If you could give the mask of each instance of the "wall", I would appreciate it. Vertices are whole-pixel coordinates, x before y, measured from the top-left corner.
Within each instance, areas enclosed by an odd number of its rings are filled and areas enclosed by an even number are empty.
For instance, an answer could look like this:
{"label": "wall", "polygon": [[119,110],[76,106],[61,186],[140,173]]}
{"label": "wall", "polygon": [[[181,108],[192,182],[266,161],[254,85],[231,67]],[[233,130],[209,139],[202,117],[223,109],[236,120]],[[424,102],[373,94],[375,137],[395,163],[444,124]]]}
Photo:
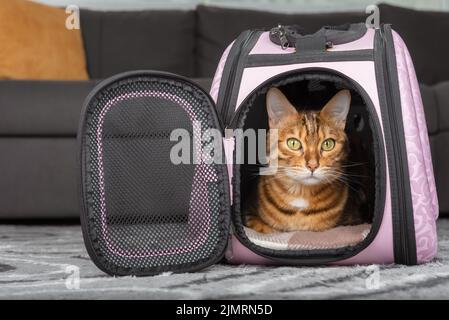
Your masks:
{"label": "wall", "polygon": [[[65,0],[32,0],[39,2],[56,5],[63,6],[70,4],[75,4],[81,7],[88,8],[106,10],[125,10],[157,8],[186,9],[193,8],[199,3],[232,7],[240,7],[287,12],[294,12],[305,11],[309,12],[326,11],[347,11],[345,10],[359,11],[363,10],[368,5],[379,1],[373,0],[341,0],[337,1],[333,0],[164,0]],[[420,9],[449,11],[449,0],[388,0],[383,2]]]}

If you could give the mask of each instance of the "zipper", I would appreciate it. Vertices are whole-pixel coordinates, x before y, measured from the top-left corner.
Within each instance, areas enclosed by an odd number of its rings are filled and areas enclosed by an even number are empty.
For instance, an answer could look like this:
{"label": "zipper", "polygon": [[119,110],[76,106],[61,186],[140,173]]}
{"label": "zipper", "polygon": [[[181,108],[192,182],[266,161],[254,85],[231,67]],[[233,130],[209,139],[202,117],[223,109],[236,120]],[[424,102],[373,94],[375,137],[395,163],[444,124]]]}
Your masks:
{"label": "zipper", "polygon": [[404,164],[408,164],[403,152],[402,151],[404,147],[399,140],[405,134],[398,129],[398,124],[403,122],[401,114],[401,106],[396,104],[392,91],[392,86],[394,83],[391,78],[391,72],[397,72],[395,67],[391,65],[392,61],[389,61],[388,52],[388,40],[386,36],[386,26],[380,29],[381,42],[382,44],[382,62],[384,81],[384,85],[387,103],[386,107],[389,120],[389,125],[392,136],[392,146],[394,166],[396,189],[398,195],[396,203],[396,210],[392,210],[395,253],[395,261],[407,265],[416,264],[416,249],[412,242],[415,239],[410,239],[414,234],[414,226],[409,214],[410,206],[407,205],[408,197],[404,180],[408,172],[405,171]]}
{"label": "zipper", "polygon": [[229,74],[228,81],[224,93],[223,107],[221,111],[221,119],[223,119],[225,129],[227,126],[229,115],[228,116],[229,111],[232,93],[234,87],[235,81],[235,77],[241,56],[242,51],[245,49],[255,31],[251,30],[248,34],[244,41],[239,44],[238,50],[234,59],[232,62],[231,68]]}

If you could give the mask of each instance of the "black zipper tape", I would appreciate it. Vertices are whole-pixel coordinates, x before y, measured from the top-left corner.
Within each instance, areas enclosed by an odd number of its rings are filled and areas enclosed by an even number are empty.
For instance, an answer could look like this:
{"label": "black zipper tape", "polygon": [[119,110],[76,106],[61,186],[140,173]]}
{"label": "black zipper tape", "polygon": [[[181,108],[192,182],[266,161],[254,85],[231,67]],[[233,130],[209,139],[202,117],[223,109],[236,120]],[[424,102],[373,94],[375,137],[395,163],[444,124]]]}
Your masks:
{"label": "black zipper tape", "polygon": [[236,75],[239,62],[242,58],[242,52],[247,45],[250,38],[253,33],[252,30],[243,42],[239,46],[237,53],[237,57],[232,60],[232,62],[228,81],[226,87],[222,111],[221,117],[226,125],[229,111],[231,98],[231,94],[234,89],[234,85],[236,81]]}
{"label": "black zipper tape", "polygon": [[225,102],[227,95],[230,90],[232,78],[232,74],[235,73],[236,65],[240,57],[243,44],[249,36],[252,31],[248,30],[239,35],[239,36],[234,42],[231,48],[227,57],[226,62],[222,74],[220,84],[220,88],[217,99],[216,108],[219,116],[223,121],[226,117],[225,112],[226,105]]}
{"label": "black zipper tape", "polygon": [[363,50],[358,50],[343,52],[345,51],[327,51],[307,53],[303,53],[300,55],[294,53],[288,54],[253,54],[248,57],[245,67],[253,67],[274,66],[294,64],[302,63],[321,62],[355,61],[374,61],[374,53],[372,49],[365,49]]}
{"label": "black zipper tape", "polygon": [[220,90],[217,102],[217,110],[225,126],[227,126],[234,113],[234,107],[236,103],[243,71],[250,52],[254,46],[260,35],[264,31],[255,29],[246,31],[237,39],[230,52],[225,67],[222,80],[220,86],[224,86],[225,90]]}
{"label": "black zipper tape", "polygon": [[[384,25],[376,34],[377,65],[382,71],[383,89],[385,99],[382,111],[386,116],[384,118],[385,128],[389,128],[390,132],[387,146],[390,145],[389,152],[390,153],[389,162],[391,193],[393,233],[394,243],[394,254],[396,263],[407,265],[413,265],[417,264],[415,231],[414,229],[413,208],[411,196],[411,191],[403,122],[398,75],[392,32],[390,25]],[[378,82],[382,88],[381,82]]]}

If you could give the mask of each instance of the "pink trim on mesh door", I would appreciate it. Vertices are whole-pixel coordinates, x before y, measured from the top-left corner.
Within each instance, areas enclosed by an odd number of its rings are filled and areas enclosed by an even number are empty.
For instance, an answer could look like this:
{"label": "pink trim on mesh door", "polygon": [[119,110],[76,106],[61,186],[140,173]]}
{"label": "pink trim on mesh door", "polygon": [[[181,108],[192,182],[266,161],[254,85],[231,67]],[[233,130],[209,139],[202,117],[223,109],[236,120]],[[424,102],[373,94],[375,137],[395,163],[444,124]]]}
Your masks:
{"label": "pink trim on mesh door", "polygon": [[[217,181],[216,173],[204,162],[201,156],[201,144],[193,144],[198,147],[194,151],[197,155],[197,159],[201,159],[201,163],[195,166],[195,170],[192,187],[189,218],[189,226],[205,225],[201,233],[191,242],[187,242],[185,247],[174,248],[163,250],[152,251],[126,250],[120,248],[114,241],[110,239],[106,219],[106,204],[104,182],[103,153],[102,137],[103,125],[106,113],[114,106],[123,101],[134,98],[145,97],[155,97],[172,101],[180,105],[187,113],[193,125],[195,125],[196,121],[192,106],[185,100],[175,95],[159,91],[138,91],[132,93],[121,95],[109,101],[103,108],[100,113],[96,137],[98,157],[100,196],[100,209],[102,232],[103,237],[109,250],[119,256],[128,257],[146,257],[167,255],[184,253],[193,251],[199,247],[206,241],[210,226],[210,217],[208,213],[210,209],[207,201],[201,201],[198,195],[208,194],[207,185],[208,181]],[[193,130],[194,134],[194,138],[201,142],[200,130]]]}

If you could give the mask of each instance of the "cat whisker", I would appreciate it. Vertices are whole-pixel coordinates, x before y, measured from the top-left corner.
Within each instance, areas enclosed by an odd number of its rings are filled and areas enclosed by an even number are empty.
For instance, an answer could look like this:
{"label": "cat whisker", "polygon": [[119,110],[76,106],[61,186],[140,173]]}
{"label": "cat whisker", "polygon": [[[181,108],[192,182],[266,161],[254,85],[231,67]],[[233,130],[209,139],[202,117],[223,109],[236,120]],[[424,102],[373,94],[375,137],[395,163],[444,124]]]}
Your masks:
{"label": "cat whisker", "polygon": [[351,186],[351,181],[350,181],[344,177],[336,175],[332,176],[333,175],[331,173],[330,175],[333,179],[329,182],[337,181],[342,183],[348,187],[350,189],[356,193],[360,192],[352,185]]}
{"label": "cat whisker", "polygon": [[368,178],[371,176],[364,175],[354,174],[350,174],[343,172],[339,172],[337,173],[341,175],[342,176],[343,176],[351,178],[351,177],[358,178]]}

